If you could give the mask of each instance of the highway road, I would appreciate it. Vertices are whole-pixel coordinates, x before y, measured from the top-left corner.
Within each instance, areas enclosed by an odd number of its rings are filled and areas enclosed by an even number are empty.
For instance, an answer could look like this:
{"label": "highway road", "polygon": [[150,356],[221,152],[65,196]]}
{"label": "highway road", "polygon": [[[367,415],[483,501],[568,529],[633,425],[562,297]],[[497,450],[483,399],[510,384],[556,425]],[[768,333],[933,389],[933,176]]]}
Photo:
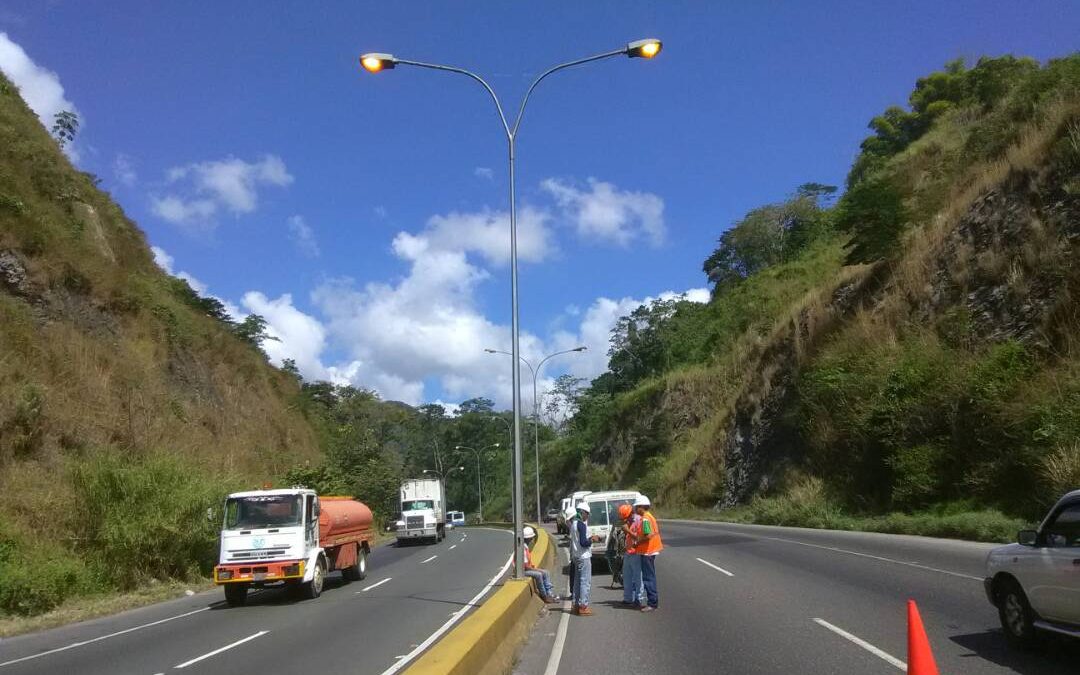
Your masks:
{"label": "highway road", "polygon": [[97,675],[176,673],[192,674],[293,673],[306,672],[390,675],[418,655],[472,605],[478,603],[505,578],[512,542],[509,531],[467,528],[451,531],[443,542],[434,546],[380,547],[371,553],[366,580],[345,584],[336,572],[329,577],[323,595],[317,600],[293,600],[282,590],[270,589],[250,594],[247,607],[229,608],[223,604],[221,589],[104,618],[0,641],[0,675],[48,674]]}
{"label": "highway road", "polygon": [[514,672],[522,675],[726,673],[877,674],[904,673],[906,668],[906,599],[917,601],[941,673],[1052,675],[1080,672],[1080,642],[1051,636],[1040,651],[1020,654],[1006,647],[994,608],[987,602],[982,586],[983,562],[990,545],[915,537],[680,521],[661,521],[665,548],[657,562],[661,609],[650,614],[617,607],[622,590],[609,590],[610,575],[599,573],[594,576],[592,617],[575,617],[556,609],[538,622]]}

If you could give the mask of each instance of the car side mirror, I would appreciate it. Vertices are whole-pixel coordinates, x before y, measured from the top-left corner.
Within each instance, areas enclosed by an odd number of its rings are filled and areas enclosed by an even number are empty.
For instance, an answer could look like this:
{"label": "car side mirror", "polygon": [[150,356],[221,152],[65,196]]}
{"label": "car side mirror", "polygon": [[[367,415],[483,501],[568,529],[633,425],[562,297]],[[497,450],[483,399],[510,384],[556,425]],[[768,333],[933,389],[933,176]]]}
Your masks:
{"label": "car side mirror", "polygon": [[1022,530],[1018,532],[1017,539],[1018,543],[1025,546],[1035,546],[1037,541],[1037,532],[1034,530]]}

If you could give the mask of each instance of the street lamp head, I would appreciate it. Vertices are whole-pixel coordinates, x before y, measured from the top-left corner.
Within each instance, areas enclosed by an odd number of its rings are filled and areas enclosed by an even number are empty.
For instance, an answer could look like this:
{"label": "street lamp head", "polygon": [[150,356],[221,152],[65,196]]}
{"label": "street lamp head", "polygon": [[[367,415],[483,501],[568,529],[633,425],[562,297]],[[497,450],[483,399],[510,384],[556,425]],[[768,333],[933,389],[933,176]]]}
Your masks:
{"label": "street lamp head", "polygon": [[650,38],[635,41],[628,44],[626,48],[626,52],[629,57],[633,58],[637,57],[650,59],[659,54],[662,49],[662,43],[659,39]]}
{"label": "street lamp head", "polygon": [[372,73],[377,73],[383,70],[393,69],[396,64],[396,60],[391,54],[381,53],[368,53],[360,56],[360,62],[363,68]]}
{"label": "street lamp head", "polygon": [[497,353],[496,350],[490,348],[486,348],[483,350],[487,353],[493,353],[491,354]]}
{"label": "street lamp head", "polygon": [[580,352],[587,351],[587,346],[581,346],[570,350],[576,352]]}

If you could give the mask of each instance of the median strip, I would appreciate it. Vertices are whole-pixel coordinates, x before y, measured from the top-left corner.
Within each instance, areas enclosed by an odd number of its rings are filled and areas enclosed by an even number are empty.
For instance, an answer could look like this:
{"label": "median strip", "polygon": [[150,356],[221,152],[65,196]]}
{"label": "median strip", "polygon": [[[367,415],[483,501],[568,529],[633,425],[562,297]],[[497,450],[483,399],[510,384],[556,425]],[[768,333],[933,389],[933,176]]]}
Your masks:
{"label": "median strip", "polygon": [[252,635],[225,646],[185,662],[174,667],[176,669],[182,669],[199,662],[212,657],[223,652],[267,634],[270,631],[261,631]]}
{"label": "median strip", "polygon": [[705,560],[700,558],[696,558],[699,562],[724,574],[729,577],[734,577],[733,573],[730,572],[716,565]]}
{"label": "median strip", "polygon": [[819,618],[812,618],[814,622],[857,645],[858,646],[903,671],[907,672],[907,664],[893,656],[856,636]]}

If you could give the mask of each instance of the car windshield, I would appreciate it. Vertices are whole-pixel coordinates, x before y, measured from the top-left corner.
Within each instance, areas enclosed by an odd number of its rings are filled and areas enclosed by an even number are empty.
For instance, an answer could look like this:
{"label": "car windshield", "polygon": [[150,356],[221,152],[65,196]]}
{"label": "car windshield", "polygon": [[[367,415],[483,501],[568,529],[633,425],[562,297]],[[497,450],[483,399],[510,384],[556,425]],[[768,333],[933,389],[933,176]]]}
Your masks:
{"label": "car windshield", "polygon": [[433,502],[429,500],[414,500],[404,502],[402,506],[403,511],[412,511],[428,509],[433,509]]}
{"label": "car windshield", "polygon": [[591,502],[588,502],[591,509],[588,524],[591,527],[607,526],[610,522],[608,516],[607,502],[603,501]]}
{"label": "car windshield", "polygon": [[632,506],[634,499],[630,498],[626,498],[622,499],[616,499],[608,501],[608,507],[607,509],[608,519],[610,523],[617,523],[621,520],[618,513],[620,506],[624,505],[624,504]]}
{"label": "car windshield", "polygon": [[284,527],[300,525],[302,521],[302,498],[297,495],[268,495],[233,498],[227,500],[225,512],[225,529],[254,529],[274,527]]}

